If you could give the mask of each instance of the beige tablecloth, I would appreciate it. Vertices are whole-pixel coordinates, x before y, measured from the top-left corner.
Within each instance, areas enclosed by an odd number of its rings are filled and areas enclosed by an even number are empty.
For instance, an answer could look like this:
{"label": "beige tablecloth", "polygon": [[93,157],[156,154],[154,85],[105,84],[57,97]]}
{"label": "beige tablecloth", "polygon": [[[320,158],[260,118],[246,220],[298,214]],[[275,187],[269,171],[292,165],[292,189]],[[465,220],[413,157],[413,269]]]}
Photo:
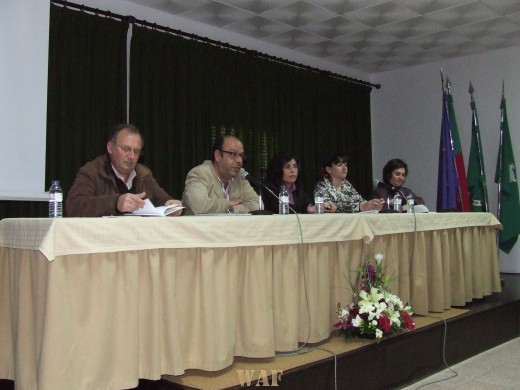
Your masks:
{"label": "beige tablecloth", "polygon": [[16,379],[17,389],[122,389],[136,386],[138,378],[159,379],[161,374],[180,375],[187,369],[219,370],[230,365],[234,356],[267,357],[297,348],[299,342],[316,342],[326,339],[330,334],[338,301],[346,305],[353,297],[346,279],[357,283],[357,270],[366,255],[382,252],[387,273],[392,275],[391,290],[412,305],[414,312],[442,311],[500,290],[495,231],[501,224],[489,213],[431,214],[358,215],[240,216],[161,218],[121,217],[117,218],[11,219],[0,220],[0,378]]}

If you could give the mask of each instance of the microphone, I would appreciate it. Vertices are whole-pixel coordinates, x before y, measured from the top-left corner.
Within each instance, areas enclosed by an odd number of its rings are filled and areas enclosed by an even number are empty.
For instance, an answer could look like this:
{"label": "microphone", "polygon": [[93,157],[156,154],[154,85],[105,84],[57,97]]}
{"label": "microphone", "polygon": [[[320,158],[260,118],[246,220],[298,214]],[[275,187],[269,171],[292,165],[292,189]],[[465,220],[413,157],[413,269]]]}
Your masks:
{"label": "microphone", "polygon": [[248,181],[252,184],[257,185],[261,187],[265,187],[265,185],[259,180],[250,175],[249,173],[242,168],[241,167],[240,173],[240,177]]}
{"label": "microphone", "polygon": [[378,179],[375,180],[376,187],[384,187],[387,192],[396,190],[396,187],[394,187]]}
{"label": "microphone", "polygon": [[401,191],[399,187],[397,187],[387,184],[383,182],[378,179],[377,182],[378,186],[380,184],[385,187],[386,190],[389,191],[396,191],[406,199],[406,198],[405,194]]}

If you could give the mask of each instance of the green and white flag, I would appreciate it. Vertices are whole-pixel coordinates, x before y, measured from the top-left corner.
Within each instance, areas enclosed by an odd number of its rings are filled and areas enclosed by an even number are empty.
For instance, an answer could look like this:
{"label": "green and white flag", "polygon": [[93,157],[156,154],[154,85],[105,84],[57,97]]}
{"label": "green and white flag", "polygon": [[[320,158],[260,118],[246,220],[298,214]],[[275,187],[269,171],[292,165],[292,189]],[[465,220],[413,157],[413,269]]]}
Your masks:
{"label": "green and white flag", "polygon": [[495,182],[499,185],[498,218],[504,228],[499,233],[499,248],[508,254],[515,244],[520,233],[520,207],[517,175],[508,123],[506,105],[506,99],[502,95],[501,108],[500,142],[495,177]]}
{"label": "green and white flag", "polygon": [[469,92],[471,95],[471,101],[470,105],[472,110],[472,135],[470,152],[468,164],[467,180],[472,212],[489,212],[487,185],[484,164],[478,117],[476,106],[473,95],[474,90],[470,82]]}

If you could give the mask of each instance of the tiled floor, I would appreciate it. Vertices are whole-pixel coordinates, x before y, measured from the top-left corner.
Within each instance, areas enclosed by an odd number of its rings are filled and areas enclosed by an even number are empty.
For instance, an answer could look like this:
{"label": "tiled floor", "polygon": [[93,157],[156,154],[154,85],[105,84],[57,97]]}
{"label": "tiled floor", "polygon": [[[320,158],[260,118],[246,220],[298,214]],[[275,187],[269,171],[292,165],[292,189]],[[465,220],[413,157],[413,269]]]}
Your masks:
{"label": "tiled floor", "polygon": [[[442,389],[487,390],[516,389],[520,389],[520,337],[512,340],[455,365],[451,366],[451,370],[447,369],[404,388],[401,390],[436,389]],[[440,382],[436,382],[446,378],[452,378]]]}

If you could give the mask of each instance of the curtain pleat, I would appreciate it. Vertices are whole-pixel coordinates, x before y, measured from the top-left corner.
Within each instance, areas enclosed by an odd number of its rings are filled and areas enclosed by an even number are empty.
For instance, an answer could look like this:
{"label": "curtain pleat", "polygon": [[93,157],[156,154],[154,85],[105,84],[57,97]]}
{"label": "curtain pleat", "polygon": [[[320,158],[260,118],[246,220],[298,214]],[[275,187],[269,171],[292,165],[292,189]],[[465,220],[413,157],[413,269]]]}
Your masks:
{"label": "curtain pleat", "polygon": [[348,154],[360,169],[349,171],[349,180],[368,198],[372,187],[370,112],[370,87],[358,85],[323,74],[295,67],[151,29],[135,26],[133,30],[131,49],[130,82],[130,120],[145,131],[146,145],[145,163],[151,167],[159,181],[177,197],[182,193],[187,172],[210,156],[210,147],[217,134],[234,134],[241,138],[249,158],[244,167],[255,176],[263,179],[268,161],[276,153],[283,150],[293,152],[301,159],[306,191],[310,194],[318,177],[319,168],[328,154],[338,149]]}
{"label": "curtain pleat", "polygon": [[126,22],[115,20],[57,6],[51,6],[50,25],[47,136],[46,171],[46,182],[50,184],[51,179],[59,179],[66,196],[79,167],[96,156],[105,152],[108,132],[117,123],[124,122],[126,113],[126,39],[128,26]]}

